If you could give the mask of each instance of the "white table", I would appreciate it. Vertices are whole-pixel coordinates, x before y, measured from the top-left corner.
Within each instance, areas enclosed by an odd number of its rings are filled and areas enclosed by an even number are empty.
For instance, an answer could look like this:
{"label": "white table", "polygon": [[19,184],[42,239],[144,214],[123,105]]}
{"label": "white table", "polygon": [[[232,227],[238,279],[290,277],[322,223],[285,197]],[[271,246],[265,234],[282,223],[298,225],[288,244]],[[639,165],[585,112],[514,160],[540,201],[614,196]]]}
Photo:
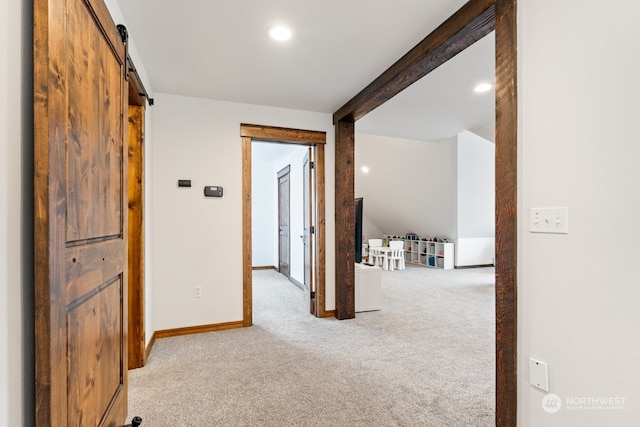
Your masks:
{"label": "white table", "polygon": [[[371,255],[375,253],[376,254],[381,254],[383,257],[382,266],[383,270],[388,270],[389,268],[389,264],[388,255],[392,250],[392,248],[383,246],[381,247],[370,247],[369,250],[369,259],[371,259]],[[400,249],[401,253],[401,256],[404,256],[404,249]]]}

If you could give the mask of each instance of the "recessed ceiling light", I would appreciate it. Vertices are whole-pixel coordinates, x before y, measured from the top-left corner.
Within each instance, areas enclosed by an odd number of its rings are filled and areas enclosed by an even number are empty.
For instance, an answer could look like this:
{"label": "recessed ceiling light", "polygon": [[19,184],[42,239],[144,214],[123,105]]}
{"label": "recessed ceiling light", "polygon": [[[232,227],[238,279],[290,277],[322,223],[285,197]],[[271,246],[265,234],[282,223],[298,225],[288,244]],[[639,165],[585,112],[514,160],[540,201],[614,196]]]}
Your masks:
{"label": "recessed ceiling light", "polygon": [[290,39],[292,35],[292,33],[290,29],[284,26],[276,25],[278,26],[273,26],[268,29],[268,33],[271,38],[277,41],[286,41]]}
{"label": "recessed ceiling light", "polygon": [[479,84],[474,88],[474,92],[479,93],[487,92],[487,91],[491,90],[493,86],[489,83],[483,83]]}
{"label": "recessed ceiling light", "polygon": [[365,166],[362,166],[361,171],[366,174],[369,173],[369,167]]}

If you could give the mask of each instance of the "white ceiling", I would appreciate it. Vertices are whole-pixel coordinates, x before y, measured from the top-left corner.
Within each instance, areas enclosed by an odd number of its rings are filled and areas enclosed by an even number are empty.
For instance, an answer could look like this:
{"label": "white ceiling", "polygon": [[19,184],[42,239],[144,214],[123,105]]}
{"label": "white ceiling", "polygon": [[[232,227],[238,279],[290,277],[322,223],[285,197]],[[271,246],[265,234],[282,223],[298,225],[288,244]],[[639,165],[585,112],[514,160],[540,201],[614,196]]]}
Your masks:
{"label": "white ceiling", "polygon": [[[178,2],[171,0],[118,0],[131,36],[140,55],[154,91],[173,94],[328,113],[333,113],[464,4],[466,0],[332,0],[312,1],[290,0],[189,0]],[[452,136],[465,129],[493,127],[493,92],[477,97],[470,86],[481,80],[493,80],[493,41],[482,40],[357,123],[357,131],[413,139],[433,140]],[[267,29],[273,24],[286,24],[293,29],[293,39],[283,45],[267,38]]]}
{"label": "white ceiling", "polygon": [[473,90],[476,85],[482,82],[495,83],[495,38],[492,32],[461,53],[430,73],[430,74],[356,122],[356,131],[371,134],[416,140],[435,141],[452,137],[466,130],[472,131],[490,141],[494,141],[495,117],[495,90],[477,94]]}

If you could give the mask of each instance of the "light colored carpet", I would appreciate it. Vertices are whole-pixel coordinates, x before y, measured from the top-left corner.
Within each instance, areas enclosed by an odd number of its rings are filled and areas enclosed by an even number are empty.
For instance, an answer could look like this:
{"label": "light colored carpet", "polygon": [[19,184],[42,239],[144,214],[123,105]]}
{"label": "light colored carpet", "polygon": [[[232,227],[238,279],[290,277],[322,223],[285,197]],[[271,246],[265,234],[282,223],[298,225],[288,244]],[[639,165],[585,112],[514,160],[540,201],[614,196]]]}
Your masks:
{"label": "light colored carpet", "polygon": [[408,266],[406,270],[383,272],[382,310],[357,314],[356,320],[316,319],[306,311],[301,290],[275,271],[254,271],[254,326],[249,328],[156,340],[146,367],[129,372],[129,413],[143,417],[143,426],[447,426],[494,426],[495,379],[494,330],[494,268],[442,270]]}

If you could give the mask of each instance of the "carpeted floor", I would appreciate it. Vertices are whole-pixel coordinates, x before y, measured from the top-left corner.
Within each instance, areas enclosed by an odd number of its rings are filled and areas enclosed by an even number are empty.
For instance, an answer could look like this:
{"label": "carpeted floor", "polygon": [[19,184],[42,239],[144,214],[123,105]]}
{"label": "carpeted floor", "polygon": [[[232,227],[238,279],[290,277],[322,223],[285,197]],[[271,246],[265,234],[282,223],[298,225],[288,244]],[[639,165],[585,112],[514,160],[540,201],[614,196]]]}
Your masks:
{"label": "carpeted floor", "polygon": [[255,271],[253,276],[254,326],[249,328],[157,340],[145,368],[129,371],[129,413],[143,417],[143,426],[447,426],[494,426],[495,372],[494,337],[494,268],[444,270],[407,266],[407,270],[383,272],[382,310],[357,314],[356,320],[316,319],[306,311],[301,290],[275,271]]}

